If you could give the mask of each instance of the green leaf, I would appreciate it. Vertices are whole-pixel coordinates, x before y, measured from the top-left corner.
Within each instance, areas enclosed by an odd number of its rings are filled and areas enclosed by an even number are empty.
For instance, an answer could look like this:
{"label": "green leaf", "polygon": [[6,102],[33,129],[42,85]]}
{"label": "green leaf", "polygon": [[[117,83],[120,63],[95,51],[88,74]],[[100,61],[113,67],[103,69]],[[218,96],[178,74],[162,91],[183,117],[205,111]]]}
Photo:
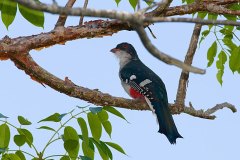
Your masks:
{"label": "green leaf", "polygon": [[237,19],[237,17],[232,15],[223,15],[227,20],[236,21]]}
{"label": "green leaf", "polygon": [[94,143],[94,144],[97,148],[99,153],[103,160],[108,160],[109,158],[107,153],[102,145],[99,145],[101,144],[92,138],[89,140]]}
{"label": "green leaf", "polygon": [[21,160],[18,156],[18,155],[11,153],[9,154],[4,154],[2,158],[2,160]]}
{"label": "green leaf", "polygon": [[0,0],[0,11],[2,7],[2,2],[4,1]]}
{"label": "green leaf", "polygon": [[122,149],[122,147],[115,143],[111,142],[106,142],[104,143],[111,147],[120,152],[126,155],[125,151]]}
{"label": "green leaf", "polygon": [[186,3],[189,4],[193,3],[195,1],[193,0],[186,0]]}
{"label": "green leaf", "polygon": [[33,137],[31,133],[31,132],[26,129],[24,129],[18,128],[17,130],[19,134],[25,136],[26,142],[29,146],[30,148],[33,142]]}
{"label": "green leaf", "polygon": [[26,160],[25,156],[24,155],[21,150],[19,150],[14,153],[22,160]]}
{"label": "green leaf", "polygon": [[0,127],[0,148],[5,149],[6,147],[7,149],[10,141],[10,130],[7,124],[3,123],[5,124],[1,124]]}
{"label": "green leaf", "polygon": [[7,28],[11,25],[15,18],[17,10],[17,3],[13,0],[2,0],[2,4],[1,13],[2,20],[7,29],[9,29]]}
{"label": "green leaf", "polygon": [[226,45],[232,52],[236,47],[237,49],[237,45],[232,41],[232,38],[227,35],[228,36],[224,36],[223,40],[222,40],[225,46]]}
{"label": "green leaf", "polygon": [[82,148],[84,155],[92,159],[94,159],[94,151],[90,146],[89,148],[89,144],[87,144],[84,140],[82,143]]}
{"label": "green leaf", "polygon": [[200,46],[200,45],[205,38],[207,37],[210,32],[210,30],[205,30],[200,34],[202,35],[199,42],[199,48]]}
{"label": "green leaf", "polygon": [[92,160],[92,159],[86,156],[80,156],[81,160]]}
{"label": "green leaf", "polygon": [[153,0],[144,0],[149,6],[153,4],[152,3],[155,1]]}
{"label": "green leaf", "polygon": [[102,111],[102,107],[89,107],[89,110],[93,113],[95,114]]}
{"label": "green leaf", "polygon": [[0,113],[0,118],[10,118],[6,116]]}
{"label": "green leaf", "polygon": [[202,36],[206,37],[210,32],[210,30],[205,30],[201,33],[202,35]]}
{"label": "green leaf", "polygon": [[124,116],[117,110],[113,107],[108,106],[104,106],[103,109],[109,112],[110,113],[111,113],[127,121],[128,122]]}
{"label": "green leaf", "polygon": [[72,160],[68,157],[70,156],[64,156],[59,159],[61,160]]}
{"label": "green leaf", "polygon": [[208,65],[206,66],[210,67],[212,64],[216,55],[217,51],[217,45],[216,41],[214,41],[210,48],[209,48],[207,53]]}
{"label": "green leaf", "polygon": [[107,154],[110,159],[112,160],[113,158],[113,156],[111,150],[109,148],[104,142],[100,141],[100,144]]}
{"label": "green leaf", "polygon": [[77,159],[80,146],[79,142],[79,138],[77,133],[75,129],[69,126],[68,126],[64,128],[64,147],[65,149],[68,153],[72,160],[73,159]]}
{"label": "green leaf", "polygon": [[217,14],[209,13],[208,15],[208,19],[211,20],[216,20],[218,16]]}
{"label": "green leaf", "polygon": [[44,13],[41,11],[35,11],[37,10],[30,9],[20,4],[18,4],[19,10],[21,14],[25,19],[31,23],[36,26],[41,27],[43,28],[44,26]]}
{"label": "green leaf", "polygon": [[[67,152],[70,152],[74,150],[79,147],[79,144],[78,140],[74,140],[70,139],[69,140],[65,140],[64,143],[64,147]],[[76,159],[76,156],[72,156],[70,157],[75,157]]]}
{"label": "green leaf", "polygon": [[206,17],[207,13],[208,12],[198,12],[198,16],[196,17],[203,19]]}
{"label": "green leaf", "polygon": [[[217,14],[209,13],[208,15],[208,19],[211,20],[216,20],[218,16]],[[209,26],[209,30],[214,26],[212,25],[207,25]]]}
{"label": "green leaf", "polygon": [[226,53],[223,51],[221,51],[218,56],[218,61],[217,59],[216,65],[217,69],[223,69],[224,67],[225,62],[226,64],[227,58]]}
{"label": "green leaf", "polygon": [[88,134],[88,130],[86,122],[83,118],[79,117],[77,120],[82,132],[83,141],[86,142],[87,146],[89,142]]}
{"label": "green leaf", "polygon": [[129,2],[134,10],[135,10],[136,7],[138,3],[138,0],[129,0]]}
{"label": "green leaf", "polygon": [[21,125],[31,125],[32,123],[22,116],[18,116],[18,120]]}
{"label": "green leaf", "polygon": [[64,113],[59,116],[60,120],[62,120],[62,118],[66,116],[68,113]]}
{"label": "green leaf", "polygon": [[118,6],[121,0],[115,0],[115,1],[117,5]]}
{"label": "green leaf", "polygon": [[101,110],[103,111],[97,113],[98,117],[101,122],[103,122],[107,121],[109,117],[107,112],[105,110]]}
{"label": "green leaf", "polygon": [[102,129],[101,122],[100,122],[98,117],[97,115],[92,113],[93,112],[89,112],[87,115],[88,119],[88,121],[92,135],[94,139],[98,141],[100,138],[102,133]]}
{"label": "green leaf", "polygon": [[234,49],[231,54],[229,60],[229,66],[233,73],[239,69],[240,67],[240,47],[238,47]]}
{"label": "green leaf", "polygon": [[227,59],[226,53],[223,51],[221,51],[218,56],[218,59],[216,63],[216,66],[218,70],[218,72],[216,76],[219,83],[222,85],[223,81],[222,82],[222,77],[224,73],[224,64],[226,63]]}
{"label": "green leaf", "polygon": [[21,146],[25,144],[26,140],[26,139],[25,135],[15,135],[14,137],[14,141],[16,145],[20,147]]}
{"label": "green leaf", "polygon": [[229,9],[234,10],[240,10],[240,4],[238,3],[233,3],[235,4],[230,4],[229,7]]}
{"label": "green leaf", "polygon": [[106,122],[102,122],[102,124],[105,130],[109,136],[110,138],[111,136],[112,130],[112,126],[110,122],[111,121],[104,121]]}
{"label": "green leaf", "polygon": [[41,129],[50,130],[55,132],[56,131],[52,128],[47,126],[42,126],[36,129]]}
{"label": "green leaf", "polygon": [[61,120],[60,116],[62,116],[58,113],[55,113],[46,118],[39,121],[38,123],[46,121],[56,122],[60,122]]}
{"label": "green leaf", "polygon": [[231,34],[232,36],[232,31],[234,30],[234,26],[231,26],[227,25],[223,27],[227,29],[226,30],[229,32],[226,34]]}
{"label": "green leaf", "polygon": [[218,81],[222,86],[223,80],[222,79],[224,72],[224,70],[218,70],[217,74],[216,75]]}

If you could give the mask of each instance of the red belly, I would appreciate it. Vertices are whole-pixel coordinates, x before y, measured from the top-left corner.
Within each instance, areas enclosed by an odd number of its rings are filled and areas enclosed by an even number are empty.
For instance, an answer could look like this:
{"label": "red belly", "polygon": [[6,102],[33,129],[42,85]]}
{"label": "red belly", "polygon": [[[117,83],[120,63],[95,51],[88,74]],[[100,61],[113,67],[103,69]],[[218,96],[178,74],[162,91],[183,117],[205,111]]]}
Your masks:
{"label": "red belly", "polygon": [[144,96],[138,92],[136,91],[132,88],[130,88],[129,91],[131,97],[135,99],[144,99]]}

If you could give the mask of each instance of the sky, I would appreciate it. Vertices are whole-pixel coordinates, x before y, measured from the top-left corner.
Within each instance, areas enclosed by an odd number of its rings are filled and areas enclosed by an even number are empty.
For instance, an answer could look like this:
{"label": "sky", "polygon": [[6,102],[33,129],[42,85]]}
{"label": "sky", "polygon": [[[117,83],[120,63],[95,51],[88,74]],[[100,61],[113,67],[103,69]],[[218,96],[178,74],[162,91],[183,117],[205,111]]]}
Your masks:
{"label": "sky", "polygon": [[[189,160],[216,159],[220,160],[233,159],[239,159],[240,136],[240,116],[239,112],[233,114],[230,110],[226,109],[221,110],[216,113],[217,118],[214,120],[207,120],[190,116],[186,114],[174,115],[174,119],[179,132],[184,138],[177,140],[177,145],[171,145],[165,136],[158,133],[158,127],[155,118],[150,111],[139,111],[123,109],[119,109],[130,123],[124,121],[113,116],[110,117],[113,127],[112,140],[105,135],[102,140],[112,141],[117,143],[122,146],[128,155],[123,155],[117,152],[113,152],[114,160],[168,159],[182,159]],[[136,32],[122,31],[118,33],[108,37],[89,39],[81,39],[68,42],[64,45],[57,45],[38,51],[31,51],[31,55],[38,64],[63,80],[66,76],[76,84],[93,89],[98,89],[105,93],[109,93],[114,96],[129,98],[122,88],[118,76],[119,65],[117,59],[109,51],[119,43],[124,42],[131,43],[136,49],[141,60],[158,75],[162,78],[166,86],[170,103],[174,102],[178,85],[179,76],[181,72],[180,69],[163,63],[151,56],[143,46]],[[39,127],[38,121],[56,112],[63,113],[70,111],[77,105],[82,106],[88,105],[87,102],[62,94],[48,87],[45,88],[41,85],[32,80],[22,71],[18,70],[11,61],[0,61],[0,68],[0,113],[6,115],[13,124],[17,124],[17,116],[21,115],[26,117],[34,123],[31,127],[35,136],[34,143],[40,149],[44,146],[45,142],[51,135],[46,131],[40,131],[35,128]],[[239,94],[240,87],[238,84],[240,77],[236,73],[234,76],[227,66],[223,79],[223,87],[218,83],[216,79],[217,70],[213,67],[207,68],[207,59],[206,54],[209,47],[215,39],[210,35],[201,45],[197,50],[193,63],[194,66],[206,69],[206,75],[191,74],[189,80],[186,101],[186,106],[190,101],[196,109],[206,109],[214,106],[219,103],[228,102],[234,104],[238,110],[240,101]],[[150,27],[158,39],[150,37],[153,43],[162,51],[176,58],[183,60],[188,48],[194,24],[176,23],[159,23]],[[35,27],[25,20],[18,14],[15,20],[8,30],[0,22],[0,37],[2,38],[6,35],[12,38],[14,37],[31,35],[52,30],[58,17],[55,15],[45,14],[45,22],[44,29]],[[134,12],[126,1],[122,1],[117,9],[114,0],[108,0],[104,1],[90,1],[89,8],[124,10]],[[67,22],[66,26],[78,24],[79,17],[70,17]],[[56,151],[56,147],[51,146],[47,153],[49,154],[63,150],[60,148]],[[79,6],[83,4],[78,3],[74,6]],[[87,18],[84,20],[89,20],[93,18]],[[64,1],[58,4],[64,4]]]}

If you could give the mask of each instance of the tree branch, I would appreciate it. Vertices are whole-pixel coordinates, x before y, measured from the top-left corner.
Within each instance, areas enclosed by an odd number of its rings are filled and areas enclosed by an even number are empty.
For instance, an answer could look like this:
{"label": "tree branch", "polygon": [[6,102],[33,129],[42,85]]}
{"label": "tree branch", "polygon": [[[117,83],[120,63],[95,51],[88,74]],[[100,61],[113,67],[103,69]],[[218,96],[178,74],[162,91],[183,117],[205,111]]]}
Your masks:
{"label": "tree branch", "polygon": [[69,41],[82,38],[90,38],[97,37],[110,36],[115,33],[116,33],[121,30],[128,30],[132,29],[125,23],[123,23],[116,21],[108,21],[96,20],[94,21],[90,21],[84,25],[82,26],[77,26],[64,28],[53,30],[49,32],[38,34],[39,35],[26,36],[10,39],[10,38],[6,36],[1,40],[0,41],[0,57],[4,54],[12,53],[16,54],[24,52],[27,52],[33,49],[42,49],[42,48],[58,44],[61,44],[67,41]]}
{"label": "tree branch", "polygon": [[204,74],[205,72],[204,70],[200,70],[200,69],[193,67],[188,66],[190,65],[185,64],[181,61],[174,58],[160,51],[152,44],[150,39],[148,37],[144,29],[144,27],[138,26],[136,26],[136,30],[142,42],[142,43],[149,52],[150,53],[155,57],[170,65],[174,65],[180,68],[181,68],[186,71],[191,71],[189,72]]}
{"label": "tree branch", "polygon": [[[83,9],[86,9],[88,4],[88,0],[85,0],[84,3]],[[83,23],[84,16],[81,16],[80,18],[79,25],[82,25]]]}
{"label": "tree branch", "polygon": [[222,0],[220,1],[212,1],[204,2],[202,1],[198,3],[193,3],[186,5],[176,6],[167,8],[163,13],[153,12],[151,12],[147,15],[150,17],[154,17],[162,15],[163,16],[172,16],[179,15],[192,14],[201,11],[205,11],[210,13],[221,14],[238,15],[240,11],[236,11],[230,10],[224,7],[225,8],[217,9],[213,9],[212,5],[213,6],[219,6],[223,7],[223,5],[228,5],[232,4],[237,3],[240,1],[238,0]]}
{"label": "tree branch", "polygon": [[[118,97],[114,97],[108,94],[103,93],[96,89],[92,90],[76,85],[67,78],[63,81],[42,68],[36,63],[28,53],[23,53],[21,54],[13,54],[9,55],[11,59],[19,69],[24,70],[30,77],[38,82],[45,84],[54,89],[69,96],[81,99],[92,103],[93,104],[103,106],[114,106],[127,109],[140,110],[150,110],[148,105],[146,102],[137,100],[132,100]],[[208,119],[213,119],[216,117],[211,114],[218,110],[223,108],[225,104],[222,104],[221,107],[216,108],[208,110],[210,114],[201,110],[195,110],[191,107],[184,107],[183,112],[191,115],[197,117]],[[169,104],[171,112],[174,113],[176,106],[173,104]],[[236,111],[236,108],[231,104],[232,112]]]}
{"label": "tree branch", "polygon": [[[60,26],[64,26],[67,18],[67,15],[60,14],[62,15],[59,16],[59,18],[55,26],[55,28],[59,27]],[[76,1],[77,0],[68,0],[67,4],[64,6],[67,8],[72,8],[72,7]]]}
{"label": "tree branch", "polygon": [[[180,76],[177,93],[176,100],[176,102],[175,102],[179,109],[179,111],[182,111],[184,107],[186,94],[187,89],[187,85],[189,77],[189,72],[182,71]],[[198,41],[202,26],[201,24],[196,24],[194,27],[194,28],[191,39],[187,53],[185,57],[184,63],[190,65],[192,64],[193,58],[197,48]]]}

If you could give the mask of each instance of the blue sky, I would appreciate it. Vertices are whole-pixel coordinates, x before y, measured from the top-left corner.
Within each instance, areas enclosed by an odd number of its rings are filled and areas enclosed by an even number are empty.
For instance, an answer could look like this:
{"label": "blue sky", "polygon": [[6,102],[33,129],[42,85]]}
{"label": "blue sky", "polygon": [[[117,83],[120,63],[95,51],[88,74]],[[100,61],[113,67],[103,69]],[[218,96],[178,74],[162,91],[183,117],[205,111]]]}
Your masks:
{"label": "blue sky", "polygon": [[[112,141],[116,142],[124,148],[128,155],[127,156],[114,152],[114,160],[167,159],[182,159],[189,160],[216,159],[220,160],[240,158],[239,148],[240,141],[239,137],[240,133],[240,117],[239,112],[233,114],[227,109],[221,110],[216,113],[217,119],[213,120],[206,120],[194,117],[184,114],[174,115],[174,119],[180,133],[185,139],[178,139],[176,145],[170,145],[166,137],[157,132],[158,128],[155,118],[150,111],[136,111],[119,109],[126,117],[130,124],[117,118],[111,117],[113,125]],[[47,70],[62,79],[66,76],[76,84],[93,89],[98,89],[103,92],[116,96],[129,98],[122,88],[118,76],[119,67],[116,58],[108,51],[119,43],[124,42],[128,42],[134,45],[142,61],[161,77],[165,84],[168,92],[169,102],[174,102],[181,70],[175,67],[167,65],[157,60],[148,53],[141,43],[138,36],[135,32],[122,31],[112,36],[92,39],[83,39],[67,42],[66,45],[58,45],[38,51],[31,51],[34,60]],[[48,87],[44,88],[39,84],[29,78],[24,72],[17,69],[11,61],[1,61],[0,68],[0,112],[10,117],[9,121],[16,124],[17,115],[23,115],[36,124],[32,127],[34,131],[34,135],[39,138],[34,140],[36,146],[43,147],[50,135],[46,131],[36,132],[38,126],[37,121],[55,112],[64,113],[69,111],[77,105],[84,106],[88,104],[87,102],[72,98],[58,92]],[[227,68],[223,78],[223,87],[216,80],[216,67],[206,68],[207,64],[206,53],[208,48],[214,40],[214,37],[209,36],[197,51],[193,64],[196,66],[207,69],[207,73],[204,75],[191,74],[188,87],[186,103],[191,102],[196,109],[212,107],[219,103],[225,102],[229,102],[233,104],[238,108],[240,100],[239,99],[239,75],[233,75]],[[161,50],[179,59],[183,59],[187,50],[194,24],[174,23],[160,23],[150,27],[158,39],[152,39],[152,42]],[[8,32],[1,22],[0,25],[1,30],[0,35],[2,37],[6,35],[13,37],[36,34],[49,31],[53,28],[58,17],[53,15],[45,14],[46,17],[44,29],[34,27],[25,20],[18,14],[14,22],[10,27]],[[106,8],[111,8],[122,10],[132,11],[127,1],[121,2],[118,9],[113,0],[106,1],[90,1],[89,7]],[[74,25],[78,24],[78,18],[72,17],[67,21],[67,25]],[[47,153],[56,152],[56,148],[52,147]],[[109,140],[105,135],[104,139]]]}

